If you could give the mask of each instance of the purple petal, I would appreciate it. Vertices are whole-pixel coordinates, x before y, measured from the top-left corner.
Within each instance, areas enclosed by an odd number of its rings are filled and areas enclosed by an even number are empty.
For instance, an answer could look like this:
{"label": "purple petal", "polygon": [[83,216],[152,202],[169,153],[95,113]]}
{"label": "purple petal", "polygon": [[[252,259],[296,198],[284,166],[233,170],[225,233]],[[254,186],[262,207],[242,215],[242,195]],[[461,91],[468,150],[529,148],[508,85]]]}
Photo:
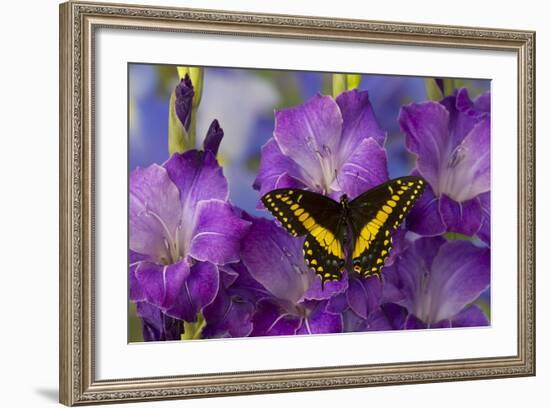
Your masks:
{"label": "purple petal", "polygon": [[226,201],[228,197],[228,186],[221,167],[219,165],[214,154],[210,151],[203,152],[195,150],[190,150],[184,153],[175,153],[171,157],[164,165],[170,178],[179,189],[180,199],[183,205],[183,209],[184,217],[188,214],[192,215],[198,202],[202,200],[217,199]]}
{"label": "purple petal", "polygon": [[181,205],[178,189],[169,177],[165,169],[154,164],[144,169],[139,168],[131,172],[129,183],[129,244],[130,250],[149,256],[152,261],[167,263],[172,259],[171,253],[165,242],[173,242],[180,221]]}
{"label": "purple petal", "polygon": [[252,225],[242,243],[241,256],[242,261],[252,276],[275,297],[286,300],[294,304],[300,300],[316,275],[306,266],[302,252],[302,240],[290,237],[288,233],[271,221],[264,219],[253,219]]}
{"label": "purple petal", "polygon": [[487,318],[480,308],[475,305],[472,305],[463,310],[451,319],[451,327],[473,327],[488,326],[489,322]]}
{"label": "purple petal", "polygon": [[402,253],[400,257],[396,259],[393,265],[385,268],[382,275],[384,280],[382,303],[395,303],[408,309],[411,313],[415,311],[417,307],[417,303],[423,299],[419,297],[418,289],[423,287],[423,283],[424,275],[431,270],[433,262],[441,247],[446,241],[441,237],[426,238],[418,239]]}
{"label": "purple petal", "polygon": [[274,137],[282,153],[300,165],[303,171],[307,173],[311,180],[320,180],[324,178],[320,160],[324,157],[334,155],[338,148],[342,130],[342,115],[334,99],[328,96],[317,95],[300,106],[285,109],[275,112],[275,124]]}
{"label": "purple petal", "polygon": [[352,277],[349,281],[349,288],[347,292],[347,298],[350,308],[358,315],[363,318],[366,318],[379,307],[382,294],[382,285],[380,279],[377,277],[364,278]]}
{"label": "purple petal", "polygon": [[182,288],[184,281],[188,278],[190,271],[187,261],[183,260],[177,263],[169,265],[161,265],[150,262],[140,262],[135,269],[135,278],[146,300],[155,306],[165,310],[173,306]]}
{"label": "purple petal", "polygon": [[345,310],[349,308],[347,297],[346,293],[341,293],[331,297],[328,301],[326,309],[327,312],[335,314],[342,314]]}
{"label": "purple petal", "polygon": [[206,306],[213,302],[218,292],[219,286],[219,272],[216,266],[208,262],[199,262],[191,267],[189,275],[185,281],[173,306],[165,312],[170,316],[190,322],[195,322],[198,313]]}
{"label": "purple petal", "polygon": [[194,89],[191,80],[187,74],[180,82],[177,86],[175,91],[176,97],[175,107],[176,113],[179,119],[186,131],[188,131],[190,126],[192,110],[192,101],[194,94]]}
{"label": "purple petal", "polygon": [[438,193],[439,179],[439,175],[440,171],[446,163],[449,151],[449,132],[448,128],[449,124],[449,113],[442,104],[434,102],[423,102],[402,107],[399,116],[399,122],[406,136],[406,145],[409,151],[417,155],[417,168],[419,172]]}
{"label": "purple petal", "polygon": [[221,128],[217,119],[214,119],[211,124],[208,130],[205,138],[203,144],[203,148],[206,152],[207,150],[212,152],[214,156],[216,156],[222,139],[224,135],[223,129]]}
{"label": "purple petal", "polygon": [[271,296],[270,292],[256,280],[252,276],[242,262],[235,264],[230,264],[223,267],[224,269],[229,267],[238,273],[237,277],[231,285],[230,289],[232,294],[240,296],[248,300],[253,303],[255,303],[261,299]]}
{"label": "purple petal", "polygon": [[302,299],[313,300],[322,300],[329,299],[338,294],[345,292],[348,288],[348,276],[347,272],[344,272],[340,280],[334,281],[329,281],[325,283],[324,288],[322,286],[320,277],[316,276],[311,284],[305,293]]}
{"label": "purple petal", "polygon": [[386,152],[373,138],[364,139],[360,144],[358,144],[342,166],[333,183],[332,190],[343,191],[352,199],[372,188],[388,180]]}
{"label": "purple petal", "polygon": [[480,113],[484,112],[485,113],[490,113],[491,111],[491,95],[490,91],[487,91],[482,94],[478,96],[474,102],[474,108]]}
{"label": "purple petal", "polygon": [[310,314],[304,318],[301,326],[295,334],[312,334],[335,333],[339,333],[343,331],[343,320],[341,315],[329,313],[326,310],[326,302],[321,302],[316,304]]}
{"label": "purple petal", "polygon": [[282,153],[276,141],[272,137],[261,149],[261,157],[259,170],[253,186],[257,190],[259,190],[262,196],[268,192],[278,188],[302,188],[306,185],[302,177],[300,168],[298,164]]}
{"label": "purple petal", "polygon": [[265,299],[259,302],[256,309],[256,312],[253,317],[253,330],[250,336],[266,336],[289,335],[294,335],[301,323],[301,318],[298,317],[291,314],[272,300]]}
{"label": "purple petal", "polygon": [[411,210],[406,220],[407,228],[420,235],[427,236],[434,236],[443,234],[446,230],[446,225],[444,224],[439,211],[439,200],[435,195],[430,185],[428,183],[423,193]]}
{"label": "purple petal", "polygon": [[481,95],[474,101],[470,99],[468,91],[466,88],[462,88],[457,90],[456,97],[456,109],[460,112],[466,115],[471,117],[478,118],[486,116],[490,111],[490,92],[486,92]]}
{"label": "purple petal", "polygon": [[134,302],[143,301],[147,298],[135,274],[135,271],[139,263],[137,263],[129,266],[129,299]]}
{"label": "purple petal", "polygon": [[343,332],[349,333],[352,332],[362,332],[367,330],[367,320],[361,317],[354,313],[351,309],[347,309],[342,313],[343,325]]}
{"label": "purple petal", "polygon": [[208,261],[218,265],[239,261],[239,252],[242,238],[247,231],[251,223],[240,218],[239,215],[229,203],[218,200],[201,201],[196,208],[196,221],[189,251],[189,255],[200,261]]}
{"label": "purple petal", "polygon": [[391,266],[400,256],[408,247],[410,245],[410,241],[407,238],[407,229],[403,228],[391,231],[392,243],[392,247],[391,251],[389,255],[384,262],[385,268]]}
{"label": "purple petal", "polygon": [[490,187],[490,119],[487,117],[475,125],[467,135],[459,146],[458,145],[449,158],[449,163],[441,173],[441,192],[446,193],[458,201],[464,201],[472,198],[482,193],[489,191]]}
{"label": "purple petal", "polygon": [[145,300],[145,294],[140,285],[135,275],[135,271],[140,262],[144,261],[149,260],[149,257],[135,252],[130,250],[129,253],[129,299],[134,302],[143,301]]}
{"label": "purple petal", "polygon": [[335,99],[340,109],[343,119],[342,138],[340,144],[340,156],[344,162],[350,154],[360,145],[363,139],[372,138],[382,147],[385,141],[385,133],[380,127],[377,121],[370,103],[367,91],[352,90],[342,93]]}
{"label": "purple petal", "polygon": [[137,302],[137,314],[140,318],[142,325],[142,332],[145,341],[155,341],[180,340],[183,329],[183,322],[180,320],[174,319],[166,315],[158,308],[146,302]]}
{"label": "purple petal", "polygon": [[462,202],[457,202],[443,194],[439,201],[439,210],[443,221],[446,225],[448,231],[455,232],[471,236],[475,235],[481,227],[482,221],[482,211],[481,206],[477,198]]}
{"label": "purple petal", "polygon": [[467,305],[477,299],[484,290],[488,288],[490,281],[490,250],[486,248],[479,248],[467,241],[452,241],[442,245],[432,264],[429,287],[429,291],[432,298],[432,305],[435,317],[431,320],[435,322],[453,317]]}
{"label": "purple petal", "polygon": [[[405,329],[407,321],[409,317],[409,313],[406,308],[396,304],[392,303],[384,303],[379,310],[380,311],[375,312],[375,316],[379,314],[384,316],[388,325],[395,330],[401,330]],[[384,321],[380,318],[378,318],[382,321],[378,324],[382,325]]]}
{"label": "purple petal", "polygon": [[424,329],[428,328],[428,325],[424,322],[412,314],[409,314],[406,318],[405,320],[403,329],[407,330],[411,330]]}
{"label": "purple petal", "polygon": [[449,147],[448,154],[452,151],[460,144],[475,125],[479,119],[475,116],[466,114],[459,109],[464,109],[465,96],[470,102],[469,97],[462,92],[458,91],[456,95],[449,96],[443,99],[440,103],[446,108],[449,113],[449,137],[447,143]]}
{"label": "purple petal", "polygon": [[202,333],[204,338],[244,337],[250,336],[252,330],[252,316],[255,310],[254,304],[236,295],[231,295],[231,293],[224,289],[220,289],[216,298],[213,302],[204,309],[204,314],[207,324]]}
{"label": "purple petal", "polygon": [[482,224],[480,230],[478,231],[478,235],[486,244],[490,245],[491,237],[490,211],[490,192],[486,192],[488,193],[480,194],[478,197],[482,212]]}

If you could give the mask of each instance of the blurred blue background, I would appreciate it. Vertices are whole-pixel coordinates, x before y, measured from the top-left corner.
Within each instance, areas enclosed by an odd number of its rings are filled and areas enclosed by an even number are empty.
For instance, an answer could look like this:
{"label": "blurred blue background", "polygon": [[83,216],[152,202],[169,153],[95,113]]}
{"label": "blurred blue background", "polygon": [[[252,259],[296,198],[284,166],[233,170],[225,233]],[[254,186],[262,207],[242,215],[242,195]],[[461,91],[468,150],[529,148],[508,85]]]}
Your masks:
{"label": "blurred blue background", "polygon": [[[207,129],[213,119],[218,119],[225,133],[220,149],[219,158],[230,186],[230,199],[236,205],[253,214],[266,216],[266,212],[255,210],[260,194],[251,187],[259,164],[260,148],[272,135],[274,124],[274,109],[299,105],[317,93],[331,95],[332,73],[222,68],[206,68],[204,70],[204,88],[197,116],[197,146],[201,145]],[[153,163],[162,163],[168,159],[168,116],[170,95],[178,82],[176,67],[171,65],[129,64],[129,168],[145,167]],[[378,75],[364,74],[361,78],[359,89],[367,90],[379,123],[388,134],[387,147],[390,177],[408,174],[413,165],[413,158],[405,151],[404,138],[397,121],[399,110],[402,105],[427,100],[426,78],[419,77]],[[470,95],[474,97],[490,88],[490,80],[461,80],[456,83],[469,89]]]}

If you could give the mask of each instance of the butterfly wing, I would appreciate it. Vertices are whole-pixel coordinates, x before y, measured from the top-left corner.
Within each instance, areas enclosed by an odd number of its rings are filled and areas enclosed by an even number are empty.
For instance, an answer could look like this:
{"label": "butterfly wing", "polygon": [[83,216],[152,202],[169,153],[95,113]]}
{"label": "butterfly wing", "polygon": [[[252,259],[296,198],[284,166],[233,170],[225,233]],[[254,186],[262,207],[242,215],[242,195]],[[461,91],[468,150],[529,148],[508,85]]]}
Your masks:
{"label": "butterfly wing", "polygon": [[345,228],[345,221],[342,215],[342,206],[332,199],[313,192],[296,189],[278,189],[270,192],[262,197],[263,204],[279,221],[288,232],[294,236],[300,236],[307,235],[303,247],[305,260],[321,278],[323,283],[328,280],[335,280],[340,278],[345,261],[345,256],[343,246],[343,239]]}
{"label": "butterfly wing", "polygon": [[407,176],[388,181],[362,194],[350,202],[350,221],[354,241],[352,255],[352,262],[355,271],[365,276],[372,274],[379,274],[382,267],[390,252],[392,243],[390,231],[399,226],[423,191],[426,183],[422,178],[414,176]]}

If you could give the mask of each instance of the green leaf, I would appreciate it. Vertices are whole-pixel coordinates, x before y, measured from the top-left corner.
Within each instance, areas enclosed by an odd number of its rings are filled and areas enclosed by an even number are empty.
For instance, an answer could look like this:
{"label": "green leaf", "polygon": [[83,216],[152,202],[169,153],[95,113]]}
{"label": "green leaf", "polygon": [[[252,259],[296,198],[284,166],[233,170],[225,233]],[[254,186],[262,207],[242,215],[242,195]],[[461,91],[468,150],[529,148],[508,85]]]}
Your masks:
{"label": "green leaf", "polygon": [[347,90],[350,90],[358,88],[360,84],[361,80],[361,75],[359,74],[348,74],[346,75],[347,79]]}
{"label": "green leaf", "polygon": [[197,322],[190,322],[184,321],[184,331],[181,335],[181,340],[191,340],[200,339],[202,336],[202,331],[206,325],[206,321],[201,311],[197,316]]}
{"label": "green leaf", "polygon": [[464,234],[453,232],[447,232],[449,233],[445,233],[444,235],[447,240],[460,240],[473,241],[474,239],[475,238]]}
{"label": "green leaf", "polygon": [[354,89],[358,87],[361,81],[361,75],[357,74],[332,74],[332,94],[335,98],[341,93],[347,90]]}
{"label": "green leaf", "polygon": [[456,86],[455,80],[451,79],[443,79],[443,84],[444,92],[445,96],[449,96],[453,94],[454,90],[455,90],[457,85]]}
{"label": "green leaf", "polygon": [[332,77],[332,94],[335,99],[338,95],[346,90],[346,78],[344,74],[333,74]]}
{"label": "green leaf", "polygon": [[479,307],[489,321],[491,320],[491,311],[490,304],[480,299],[477,299],[477,300],[473,302],[473,304]]}
{"label": "green leaf", "polygon": [[441,90],[437,84],[435,78],[426,78],[425,81],[426,90],[427,96],[429,100],[438,101],[439,101],[444,98],[443,97]]}

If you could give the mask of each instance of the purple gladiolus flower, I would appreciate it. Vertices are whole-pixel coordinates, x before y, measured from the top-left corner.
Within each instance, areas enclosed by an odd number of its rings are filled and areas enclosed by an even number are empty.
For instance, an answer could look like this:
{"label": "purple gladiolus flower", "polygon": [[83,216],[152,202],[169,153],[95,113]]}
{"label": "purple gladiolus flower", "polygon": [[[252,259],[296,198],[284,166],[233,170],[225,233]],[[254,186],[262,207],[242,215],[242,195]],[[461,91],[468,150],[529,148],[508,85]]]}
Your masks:
{"label": "purple gladiolus flower", "polygon": [[317,95],[300,106],[280,110],[275,113],[275,127],[273,137],[262,147],[259,173],[254,183],[254,188],[260,191],[262,195],[274,189],[287,187],[307,189],[338,199],[341,194],[346,193],[351,199],[388,179],[386,153],[383,147],[386,135],[377,122],[366,91],[353,90],[341,94],[335,99],[329,96]]}
{"label": "purple gladiolus flower", "polygon": [[203,338],[245,337],[251,334],[253,327],[252,321],[255,310],[255,305],[258,300],[268,295],[268,292],[255,280],[250,275],[246,267],[241,263],[237,263],[224,266],[220,268],[220,289],[214,301],[204,309],[204,314],[207,324],[202,333]]}
{"label": "purple gladiolus flower", "polygon": [[490,285],[490,249],[478,247],[468,241],[447,241],[439,236],[432,238],[420,238],[413,242],[390,267],[386,268],[384,278],[383,305],[382,310],[389,325],[401,329],[445,327],[482,326],[488,325],[488,320],[480,309],[472,304]]}
{"label": "purple gladiolus flower", "polygon": [[209,143],[213,145],[204,151],[190,150],[181,154],[177,153],[161,166],[154,164],[146,168],[138,168],[130,174],[129,218],[130,276],[130,300],[137,302],[147,302],[147,306],[141,305],[139,315],[144,319],[144,331],[146,339],[178,339],[181,332],[176,334],[170,318],[194,322],[199,313],[216,298],[220,285],[219,266],[239,261],[240,241],[251,223],[244,221],[228,201],[227,182],[212,150],[217,151],[217,143]]}
{"label": "purple gladiolus flower", "polygon": [[[434,236],[450,231],[472,236],[480,232],[484,223],[489,224],[488,213],[490,182],[490,92],[484,93],[472,102],[466,89],[459,89],[454,96],[447,97],[440,102],[426,102],[413,104],[403,107],[400,113],[399,122],[406,135],[407,149],[417,156],[416,173],[426,179],[429,185],[420,199],[412,210],[407,220],[409,229],[422,235]],[[488,241],[488,228],[485,227],[481,234],[483,239]]]}
{"label": "purple gladiolus flower", "polygon": [[252,218],[252,225],[243,241],[241,259],[249,274],[258,283],[254,290],[257,294],[256,309],[253,318],[253,327],[252,336],[304,334],[341,332],[343,327],[342,315],[327,310],[328,298],[346,291],[348,284],[346,274],[341,281],[328,282],[322,291],[320,281],[312,270],[306,265],[302,251],[302,240],[293,238],[271,220]]}

